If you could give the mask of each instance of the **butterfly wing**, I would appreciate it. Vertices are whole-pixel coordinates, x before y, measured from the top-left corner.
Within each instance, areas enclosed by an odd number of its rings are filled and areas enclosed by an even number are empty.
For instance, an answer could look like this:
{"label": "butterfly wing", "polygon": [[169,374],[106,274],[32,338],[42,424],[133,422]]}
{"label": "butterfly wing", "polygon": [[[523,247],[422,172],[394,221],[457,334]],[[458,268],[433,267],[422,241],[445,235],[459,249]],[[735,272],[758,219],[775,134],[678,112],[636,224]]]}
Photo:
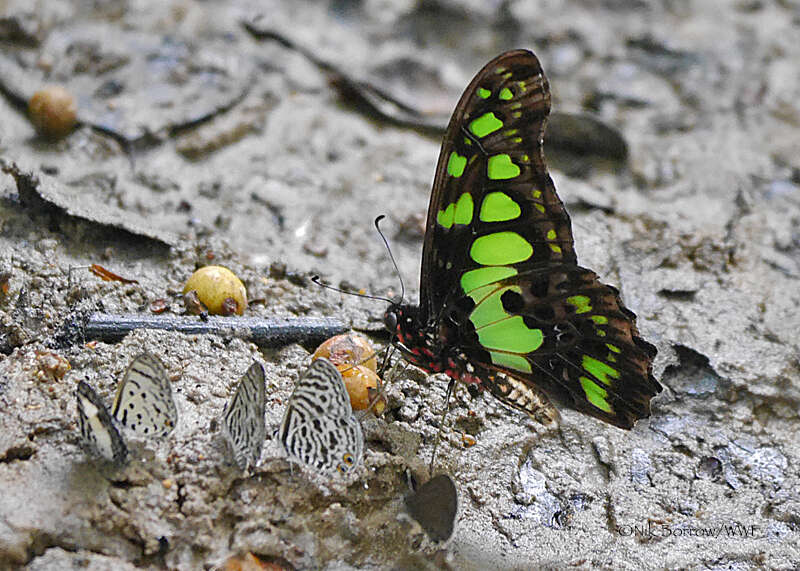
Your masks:
{"label": "butterfly wing", "polygon": [[463,286],[468,289],[513,275],[528,267],[556,263],[576,264],[570,220],[545,166],[542,147],[542,139],[550,106],[549,86],[536,56],[529,51],[517,50],[505,53],[488,63],[467,87],[454,112],[443,140],[428,211],[421,275],[420,308],[423,315],[435,320],[449,293]]}
{"label": "butterfly wing", "polygon": [[124,440],[107,409],[100,398],[91,386],[81,380],[78,385],[76,393],[79,419],[79,425],[83,442],[99,455],[108,460],[117,464],[123,464],[127,457],[128,451]]}
{"label": "butterfly wing", "polygon": [[134,358],[128,367],[118,388],[113,408],[113,415],[122,425],[140,435],[162,437],[170,433],[176,425],[178,417],[171,386],[166,370],[158,358],[148,353],[144,353]]}
{"label": "butterfly wing", "polygon": [[594,272],[575,266],[560,265],[531,270],[472,290],[466,294],[455,292],[448,302],[447,322],[458,335],[457,344],[468,360],[482,371],[477,375],[494,395],[505,401],[504,394],[513,389],[519,400],[508,403],[537,417],[542,409],[537,402],[545,398],[538,390],[560,397],[565,404],[622,428],[631,428],[635,420],[649,415],[651,398],[662,389],[652,375],[652,360],[656,353],[655,348],[639,337],[634,314],[623,305],[615,288],[601,283]]}
{"label": "butterfly wing", "polygon": [[525,50],[507,52],[486,65],[465,90],[447,129],[439,159],[428,214],[421,278],[420,325],[435,328],[435,335],[473,369],[472,377],[506,403],[541,416],[540,395],[524,393],[523,388],[558,393],[568,405],[619,427],[630,428],[635,420],[648,415],[650,398],[662,389],[651,374],[655,348],[638,336],[634,314],[623,305],[615,288],[601,283],[594,273],[577,265],[570,219],[547,171],[543,154],[543,133],[550,106],[549,86],[536,56]]}
{"label": "butterfly wing", "polygon": [[279,432],[279,439],[289,458],[325,474],[339,472],[345,475],[361,463],[364,440],[360,424],[353,414],[349,398],[341,374],[335,366],[326,359],[320,358],[315,360],[299,379],[287,405]]}
{"label": "butterfly wing", "polygon": [[235,393],[225,410],[223,417],[223,425],[226,436],[231,444],[236,464],[242,471],[257,465],[266,435],[264,416],[266,398],[264,368],[259,362],[254,362],[240,380]]}
{"label": "butterfly wing", "polygon": [[428,534],[433,541],[446,541],[453,534],[458,508],[458,501],[457,490],[451,477],[445,474],[439,474],[429,480],[410,495],[405,498],[405,504],[409,513],[421,526]]}

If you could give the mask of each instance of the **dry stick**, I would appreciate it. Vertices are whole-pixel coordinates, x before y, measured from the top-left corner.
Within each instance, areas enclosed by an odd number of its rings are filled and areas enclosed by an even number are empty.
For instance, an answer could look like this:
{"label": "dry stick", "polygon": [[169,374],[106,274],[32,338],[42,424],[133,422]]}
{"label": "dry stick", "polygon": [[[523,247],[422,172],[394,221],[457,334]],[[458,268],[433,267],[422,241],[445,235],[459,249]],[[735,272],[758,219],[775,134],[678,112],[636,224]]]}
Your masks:
{"label": "dry stick", "polygon": [[112,314],[92,313],[81,327],[84,337],[107,342],[119,341],[129,333],[138,329],[155,329],[190,334],[207,334],[245,339],[263,347],[275,347],[301,341],[312,341],[325,339],[350,329],[339,319],[319,317],[269,318],[212,317],[203,320],[195,316],[155,316],[143,314],[116,315]]}

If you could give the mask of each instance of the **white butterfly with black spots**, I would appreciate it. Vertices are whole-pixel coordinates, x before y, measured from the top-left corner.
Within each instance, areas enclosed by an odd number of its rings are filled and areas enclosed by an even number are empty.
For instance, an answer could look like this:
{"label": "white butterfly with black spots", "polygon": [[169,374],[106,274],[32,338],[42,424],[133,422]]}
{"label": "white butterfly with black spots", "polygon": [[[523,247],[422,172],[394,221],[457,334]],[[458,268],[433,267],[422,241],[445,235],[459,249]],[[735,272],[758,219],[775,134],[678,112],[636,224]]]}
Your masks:
{"label": "white butterfly with black spots", "polygon": [[81,380],[78,385],[76,393],[79,424],[83,442],[94,452],[109,461],[119,465],[124,463],[128,454],[127,446],[116,424],[115,419],[111,416],[100,398],[92,387]]}
{"label": "white butterfly with black spots", "polygon": [[246,470],[251,467],[255,467],[259,459],[266,434],[264,417],[266,397],[265,392],[265,375],[263,366],[255,361],[240,380],[234,395],[228,404],[223,416],[223,430],[231,445],[235,462],[241,470]]}
{"label": "white butterfly with black spots", "polygon": [[158,358],[148,353],[144,353],[132,359],[118,388],[112,412],[115,418],[125,427],[140,436],[159,437],[167,436],[175,427],[178,419],[177,409],[173,397],[170,381],[165,368]]}
{"label": "white butterfly with black spots", "polygon": [[325,476],[336,474],[347,475],[361,463],[363,457],[364,439],[359,421],[353,414],[351,403],[340,372],[331,362],[320,357],[301,375],[287,405],[279,432],[279,439],[290,460],[297,462],[310,470]]}

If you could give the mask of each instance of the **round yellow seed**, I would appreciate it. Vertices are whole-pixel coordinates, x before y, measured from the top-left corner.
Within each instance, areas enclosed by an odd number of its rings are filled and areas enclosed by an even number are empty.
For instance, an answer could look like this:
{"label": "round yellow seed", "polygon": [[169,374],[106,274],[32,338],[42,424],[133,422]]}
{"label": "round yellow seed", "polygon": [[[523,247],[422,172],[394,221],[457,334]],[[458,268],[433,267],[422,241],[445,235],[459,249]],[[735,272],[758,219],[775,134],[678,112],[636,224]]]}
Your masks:
{"label": "round yellow seed", "polygon": [[75,100],[71,93],[61,86],[49,86],[38,91],[31,97],[28,107],[30,117],[32,122],[39,133],[48,137],[59,138],[69,133],[75,125],[77,117],[77,108]]}
{"label": "round yellow seed", "polygon": [[321,344],[312,356],[312,360],[323,357],[328,359],[335,365],[362,365],[375,372],[377,371],[377,362],[375,351],[368,340],[363,336],[353,333],[335,335]]}
{"label": "round yellow seed", "polygon": [[369,407],[371,400],[370,389],[377,389],[380,380],[376,372],[364,366],[356,365],[336,365],[340,371],[350,398],[351,403],[353,410],[363,410]]}
{"label": "round yellow seed", "polygon": [[184,295],[191,291],[196,291],[200,301],[208,310],[210,314],[221,315],[229,315],[235,313],[241,315],[247,306],[247,299],[246,288],[238,277],[227,268],[220,266],[206,266],[196,271],[188,280],[183,290]]}
{"label": "round yellow seed", "polygon": [[378,388],[382,382],[377,373],[377,361],[375,351],[370,342],[363,336],[353,333],[348,333],[335,336],[327,340],[320,345],[312,356],[312,360],[323,357],[329,359],[341,373],[354,410],[365,410],[377,397],[377,401],[373,406],[373,411],[379,415],[386,407],[385,399],[378,395]]}

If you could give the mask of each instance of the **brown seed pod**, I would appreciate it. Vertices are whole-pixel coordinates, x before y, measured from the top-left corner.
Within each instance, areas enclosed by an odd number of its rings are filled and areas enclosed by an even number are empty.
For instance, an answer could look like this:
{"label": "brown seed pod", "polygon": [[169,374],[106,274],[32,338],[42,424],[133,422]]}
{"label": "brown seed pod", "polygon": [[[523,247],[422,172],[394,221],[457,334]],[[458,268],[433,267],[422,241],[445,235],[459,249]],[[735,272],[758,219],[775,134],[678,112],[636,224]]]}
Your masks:
{"label": "brown seed pod", "polygon": [[150,311],[155,314],[159,314],[163,313],[169,309],[169,304],[167,300],[162,298],[159,298],[152,301],[149,306]]}
{"label": "brown seed pod", "polygon": [[312,356],[312,360],[322,357],[326,358],[336,365],[358,365],[363,366],[375,372],[377,371],[377,361],[374,348],[370,344],[369,340],[362,336],[354,333],[348,333],[331,337],[320,345]]}
{"label": "brown seed pod", "polygon": [[187,281],[183,290],[184,294],[192,290],[196,291],[200,302],[208,309],[209,313],[217,315],[229,315],[235,313],[241,315],[247,307],[247,297],[245,287],[239,278],[228,269],[221,266],[206,266],[196,271]]}
{"label": "brown seed pod", "polygon": [[206,314],[207,316],[208,311],[204,304],[200,301],[198,293],[196,290],[190,290],[183,295],[183,300],[186,313],[193,315],[201,315]]}
{"label": "brown seed pod", "polygon": [[76,124],[77,114],[77,109],[75,100],[71,93],[61,86],[48,86],[36,92],[29,101],[28,108],[31,121],[39,133],[48,137],[57,138],[62,137],[69,133]]}

